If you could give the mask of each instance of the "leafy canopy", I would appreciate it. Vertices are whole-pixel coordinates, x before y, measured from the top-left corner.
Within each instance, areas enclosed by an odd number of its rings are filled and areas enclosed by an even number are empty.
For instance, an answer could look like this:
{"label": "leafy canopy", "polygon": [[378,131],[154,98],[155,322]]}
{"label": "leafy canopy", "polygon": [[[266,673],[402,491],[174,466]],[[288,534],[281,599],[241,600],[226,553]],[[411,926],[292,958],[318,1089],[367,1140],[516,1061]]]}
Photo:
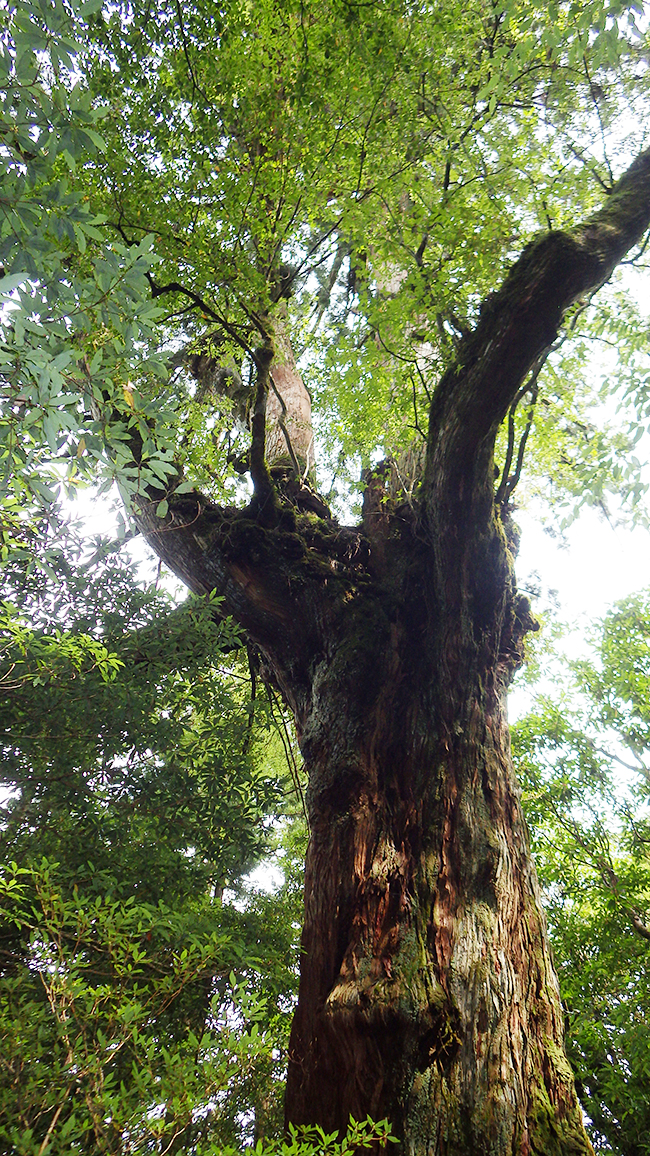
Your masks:
{"label": "leafy canopy", "polygon": [[[242,911],[222,900],[267,847],[269,822],[282,812],[274,776],[251,738],[249,704],[211,657],[236,641],[203,604],[170,612],[110,559],[97,576],[68,543],[68,567],[50,550],[50,581],[25,571],[44,507],[80,481],[117,479],[127,500],[143,489],[199,486],[218,499],[239,500],[237,462],[250,438],[224,397],[200,392],[184,367],[186,352],[207,349],[238,372],[250,393],[255,352],[280,297],[287,297],[288,330],[314,401],[324,486],[347,502],[363,466],[424,437],[429,396],[444,365],[510,262],[538,230],[570,224],[600,203],[616,172],[646,140],[648,72],[639,5],[615,2],[419,4],[251,0],[248,4],[71,5],[12,1],[0,9],[0,207],[2,550],[16,565],[3,614],[6,782],[15,793],[6,810],[6,844],[16,864],[2,882],[6,970],[0,1014],[11,1045],[4,1058],[2,1138],[26,1156],[42,1152],[54,1127],[73,1150],[119,1151],[125,1135],[143,1152],[170,1141],[207,1152],[242,1136],[242,1103],[261,1121],[275,1119],[263,1093],[278,1075],[294,977],[295,885],[279,910],[252,899]],[[608,778],[589,729],[547,708],[544,749],[524,728],[520,756],[543,866],[567,999],[574,1012],[574,1048],[596,1133],[616,1143],[646,1109],[643,1086],[647,1050],[635,1018],[646,997],[639,975],[645,946],[632,918],[648,913],[643,825],[583,820]],[[568,508],[613,494],[635,506],[644,489],[630,452],[647,422],[647,327],[620,284],[578,307],[503,435],[501,464],[513,468],[522,433],[529,430],[528,486]],[[644,718],[615,685],[611,668],[599,700],[595,673],[582,676],[604,719],[645,750]],[[601,394],[583,382],[585,361],[593,345],[620,348],[622,368],[604,366]],[[608,428],[602,399],[617,393],[633,405],[617,428]],[[313,1135],[304,1141],[335,1152],[332,1142]],[[588,873],[569,872],[580,853]],[[17,1086],[24,1116],[15,1124]],[[246,1003],[239,980],[256,994]]]}
{"label": "leafy canopy", "polygon": [[[25,224],[6,230],[7,267],[12,277],[28,274],[7,317],[5,354],[7,463],[30,492],[103,466],[128,495],[155,484],[162,498],[180,479],[170,460],[174,454],[190,479],[219,499],[239,492],[232,466],[248,448],[248,431],[237,426],[227,400],[210,392],[202,397],[181,366],[183,349],[209,349],[237,370],[252,391],[253,355],[280,294],[289,295],[289,331],[315,404],[322,478],[342,499],[358,482],[360,466],[401,450],[425,433],[428,399],[443,366],[510,262],[537,230],[573,223],[601,201],[617,170],[643,143],[648,81],[639,6],[633,3],[490,4],[316,3],[192,4],[97,6],[91,2],[75,11],[44,7],[39,43],[24,40],[24,9],[8,9],[5,34],[6,100],[26,127],[5,133],[5,165],[15,183],[16,215],[26,197]],[[647,350],[634,313],[623,314],[601,295],[598,304],[582,303],[531,391],[530,485],[572,510],[584,500],[601,503],[609,490],[637,506],[645,489],[634,461],[620,465],[644,429]],[[582,384],[586,350],[613,341],[624,346],[635,378],[623,386],[640,407],[615,428],[603,417],[602,400]],[[530,413],[521,407],[512,424],[518,441]],[[605,392],[622,388],[615,370],[602,384]],[[130,456],[137,431],[138,463]]]}

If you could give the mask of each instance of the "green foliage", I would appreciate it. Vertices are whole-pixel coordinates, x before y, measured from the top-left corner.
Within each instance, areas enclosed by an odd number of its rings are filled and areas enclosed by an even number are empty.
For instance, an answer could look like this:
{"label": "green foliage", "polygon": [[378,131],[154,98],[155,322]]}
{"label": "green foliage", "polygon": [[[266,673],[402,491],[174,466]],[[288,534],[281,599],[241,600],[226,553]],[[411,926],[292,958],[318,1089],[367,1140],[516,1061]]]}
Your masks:
{"label": "green foliage", "polygon": [[[0,351],[1,557],[9,564],[0,619],[5,850],[12,865],[3,878],[2,1028],[11,1043],[0,1060],[0,1137],[16,1156],[69,1152],[225,1151],[253,1131],[259,1152],[341,1155],[387,1137],[383,1126],[356,1126],[343,1143],[314,1131],[274,1142],[288,1016],[295,986],[301,827],[278,828],[288,810],[266,717],[248,699],[236,633],[209,600],[173,608],[158,594],[142,590],[110,544],[97,541],[93,558],[71,538],[38,544],[57,496],[88,480],[118,481],[127,502],[146,489],[166,516],[170,489],[196,484],[219,500],[246,498],[233,467],[250,442],[228,399],[198,389],[182,366],[187,350],[209,349],[250,388],[255,354],[279,295],[287,293],[290,333],[315,404],[323,478],[346,503],[358,486],[361,467],[423,439],[431,390],[512,259],[539,230],[567,226],[599,204],[617,169],[644,141],[650,78],[638,4],[601,0],[357,4],[342,0],[241,0],[110,4],[13,0],[0,9]],[[571,1045],[597,1138],[626,1152],[648,1111],[646,941],[638,930],[649,910],[647,778],[621,803],[599,728],[613,728],[641,769],[647,749],[646,605],[611,618],[599,666],[581,668],[579,686],[593,707],[548,703],[519,730],[518,751],[571,1023]],[[567,520],[582,503],[621,499],[637,516],[645,488],[632,452],[648,421],[648,327],[619,284],[575,309],[539,378],[535,406],[524,397],[513,419],[514,454],[530,421],[526,493],[545,496]],[[253,893],[244,877],[281,838],[285,881],[273,899]],[[615,344],[621,357],[604,365],[599,390],[583,383],[589,350]]]}
{"label": "green foliage", "polygon": [[93,552],[68,529],[51,547],[48,575],[17,560],[5,570],[2,628],[0,730],[3,746],[3,848],[8,865],[2,877],[0,908],[0,1027],[5,1045],[0,1063],[0,1134],[3,1150],[21,1156],[53,1151],[120,1153],[158,1150],[214,1152],[239,1143],[254,1121],[259,1134],[277,1131],[286,1039],[296,979],[296,931],[301,884],[288,858],[285,882],[272,899],[246,885],[245,876],[274,847],[276,826],[286,810],[264,709],[253,717],[233,626],[220,618],[215,600],[192,600],[177,608],[158,592],[141,586],[113,543],[97,541]]}
{"label": "green foliage", "polygon": [[[584,4],[424,5],[277,4],[259,0],[254,5],[223,4],[218,14],[196,2],[180,21],[175,4],[158,6],[155,22],[140,3],[96,15],[84,67],[98,102],[110,112],[102,128],[111,147],[84,170],[93,194],[126,240],[155,235],[160,286],[168,285],[169,323],[178,343],[202,342],[209,334],[248,376],[250,356],[282,275],[291,272],[290,325],[316,405],[321,464],[344,495],[358,485],[359,467],[382,454],[399,452],[424,428],[430,390],[453,353],[458,336],[475,321],[480,301],[497,285],[508,263],[538,229],[569,224],[600,201],[628,110],[639,120],[647,81],[635,64],[642,50],[637,5]],[[639,483],[638,471],[618,477],[613,463],[603,470],[601,456],[622,449],[621,434],[599,436],[597,460],[593,437],[581,438],[588,398],[570,399],[580,382],[576,357],[569,377],[565,357],[534,417],[537,442],[547,460],[559,450],[565,467],[554,467],[555,491],[570,513],[587,495],[596,503],[607,490],[629,494]],[[213,475],[227,471],[227,450],[247,448],[214,397],[203,398],[201,421],[192,384],[178,380],[185,466],[209,492],[220,493],[204,462],[216,443],[225,448],[212,459]],[[535,476],[547,475],[546,460]],[[586,418],[598,430],[600,417]]]}
{"label": "green foliage", "polygon": [[[4,1047],[0,1062],[0,1133],[4,1151],[16,1156],[41,1156],[46,1151],[80,1153],[196,1152],[197,1156],[236,1152],[228,1124],[228,1100],[236,1089],[235,1109],[241,1114],[247,1105],[242,1091],[258,1067],[265,1069],[275,1040],[264,1003],[239,984],[228,963],[241,964],[239,945],[228,935],[214,931],[208,934],[189,912],[179,914],[159,903],[155,908],[133,897],[125,902],[83,896],[75,885],[72,893],[62,873],[44,860],[38,868],[21,869],[12,863],[0,879],[0,914],[3,920],[4,971],[0,1000]],[[390,1137],[386,1123],[375,1124],[352,1124],[343,1142],[316,1129],[293,1131],[289,1140],[258,1140],[254,1153],[342,1156]],[[25,941],[29,967],[17,964],[17,940]]]}
{"label": "green foliage", "polygon": [[650,682],[650,601],[647,592],[620,603],[601,624],[594,659],[574,664],[574,680],[560,696],[541,696],[536,709],[514,728],[513,746],[545,902],[567,1016],[568,1051],[597,1150],[638,1154],[650,1152],[650,1051],[647,1028],[650,1011],[650,792],[648,709]]}
{"label": "green foliage", "polygon": [[346,1135],[341,1139],[335,1134],[328,1134],[318,1126],[298,1128],[289,1125],[289,1137],[270,1144],[259,1142],[251,1151],[254,1156],[260,1156],[267,1153],[271,1156],[349,1156],[356,1151],[371,1148],[378,1144],[382,1149],[390,1142],[396,1142],[390,1131],[387,1121],[372,1122],[369,1117],[366,1121],[359,1122],[351,1120]]}
{"label": "green foliage", "polygon": [[[10,964],[3,977],[1,1010],[4,1042],[1,1070],[0,1132],[9,1152],[36,1154],[50,1133],[55,1150],[121,1152],[127,1135],[131,1151],[151,1151],[151,1142],[188,1143],[208,1128],[192,1125],[196,1112],[209,1112],[210,1101],[226,1090],[229,1077],[242,1066],[251,1065],[265,1044],[257,1023],[262,1011],[249,1002],[238,1010],[249,1021],[245,1031],[227,1027],[223,1002],[209,992],[211,981],[228,972],[239,953],[228,936],[205,927],[198,911],[173,912],[161,902],[154,907],[133,896],[124,901],[112,899],[104,872],[101,894],[89,897],[45,859],[37,869],[10,867],[2,881],[2,914]],[[20,939],[25,961],[19,959],[15,940]]]}
{"label": "green foliage", "polygon": [[[68,540],[58,568],[67,572],[67,581],[55,583],[43,574],[26,577],[17,569],[22,606],[7,608],[3,621],[4,756],[3,775],[21,785],[21,808],[40,807],[57,782],[50,804],[59,811],[53,846],[42,853],[58,855],[56,841],[64,827],[76,830],[82,848],[91,857],[97,819],[105,805],[118,798],[137,824],[139,812],[155,817],[157,808],[174,808],[174,831],[151,836],[151,852],[162,864],[168,854],[166,886],[175,878],[176,844],[196,847],[183,869],[201,860],[208,880],[219,887],[232,870],[237,873],[260,844],[254,824],[258,806],[272,805],[274,784],[244,751],[250,716],[246,705],[224,681],[217,664],[220,651],[238,641],[232,625],[215,619],[216,604],[195,602],[173,610],[164,598],[139,589],[132,570],[113,554],[95,574],[83,566],[73,571],[74,543]],[[121,864],[126,881],[130,841],[128,819],[111,836],[123,842]],[[72,808],[61,785],[64,781],[77,798]],[[199,819],[192,807],[196,796],[202,799],[203,813]],[[137,882],[139,865],[134,863],[133,883]],[[14,838],[23,839],[19,825]]]}
{"label": "green foliage", "polygon": [[[13,476],[14,499],[50,500],[63,478],[117,477],[127,498],[157,486],[161,515],[175,483],[174,452],[191,479],[219,498],[238,492],[231,464],[247,451],[248,433],[235,425],[231,407],[209,390],[202,397],[182,369],[165,383],[168,364],[179,366],[183,349],[210,346],[249,383],[253,355],[279,293],[289,292],[289,325],[315,400],[323,475],[345,496],[358,486],[359,467],[420,437],[431,390],[485,297],[495,288],[512,258],[540,228],[569,225],[600,201],[620,157],[641,146],[648,84],[636,3],[484,3],[432,5],[270,2],[210,4],[197,0],[180,15],[175,0],[152,8],[140,3],[71,9],[45,4],[29,23],[22,1],[7,11],[4,24],[7,208],[3,221],[4,264],[14,298],[4,323],[6,477]],[[553,458],[551,495],[568,518],[584,500],[599,504],[611,492],[638,508],[644,489],[637,466],[617,464],[641,427],[603,429],[603,414],[579,383],[585,342],[623,340],[645,358],[645,332],[611,308],[611,302],[569,320],[566,348],[548,364],[534,417],[532,487],[541,488]],[[5,513],[7,548],[19,514],[16,504]],[[637,368],[628,392],[642,405]],[[622,389],[613,370],[610,389]]]}
{"label": "green foliage", "polygon": [[106,147],[97,127],[103,113],[93,107],[92,96],[78,71],[77,58],[85,20],[98,6],[91,1],[73,13],[60,2],[33,5],[18,1],[0,12],[0,171],[2,175],[2,203],[0,215],[0,387],[0,496],[2,500],[2,559],[17,545],[22,547],[28,508],[51,504],[59,492],[100,471],[108,484],[115,475],[128,494],[143,481],[161,485],[172,470],[169,449],[163,438],[154,446],[147,435],[139,475],[125,446],[125,434],[113,416],[122,413],[122,425],[141,427],[144,413],[150,422],[165,412],[165,401],[151,397],[146,404],[128,382],[164,379],[167,371],[154,350],[149,356],[146,343],[155,341],[154,325],[159,315],[150,298],[147,274],[154,260],[151,238],[142,238],[137,246],[125,246],[108,235],[105,216],[94,209],[79,182],[79,166]]}

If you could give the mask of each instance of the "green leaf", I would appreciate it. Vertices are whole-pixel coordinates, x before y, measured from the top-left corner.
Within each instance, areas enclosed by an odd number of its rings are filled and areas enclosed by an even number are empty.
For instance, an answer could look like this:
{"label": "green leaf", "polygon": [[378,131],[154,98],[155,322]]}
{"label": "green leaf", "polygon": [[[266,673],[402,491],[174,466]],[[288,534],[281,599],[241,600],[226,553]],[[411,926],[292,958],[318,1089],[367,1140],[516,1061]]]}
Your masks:
{"label": "green leaf", "polygon": [[19,286],[24,284],[28,277],[28,273],[16,273],[0,278],[0,296],[9,296],[13,290]]}

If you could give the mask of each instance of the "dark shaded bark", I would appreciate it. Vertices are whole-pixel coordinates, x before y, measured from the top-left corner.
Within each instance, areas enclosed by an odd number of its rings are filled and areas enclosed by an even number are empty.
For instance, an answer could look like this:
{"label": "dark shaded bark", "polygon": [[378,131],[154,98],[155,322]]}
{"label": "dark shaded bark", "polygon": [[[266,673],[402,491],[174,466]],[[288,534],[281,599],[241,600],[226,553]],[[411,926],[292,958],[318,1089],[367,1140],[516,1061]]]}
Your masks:
{"label": "dark shaded bark", "polygon": [[309,777],[310,842],[307,863],[300,995],[291,1038],[286,1106],[288,1121],[344,1130],[349,1117],[388,1117],[405,1151],[430,1154],[548,1156],[590,1152],[563,1047],[561,1007],[510,759],[505,702],[509,677],[521,661],[523,636],[533,625],[527,602],[516,593],[513,570],[515,532],[494,499],[494,437],[526,375],[555,338],[564,312],[575,299],[601,285],[650,220],[650,152],[625,173],[602,211],[571,233],[549,233],[531,244],[485,309],[432,398],[424,482],[417,503],[400,505],[384,495],[380,471],[368,483],[362,526],[349,530],[278,500],[273,518],[259,518],[261,494],[247,511],[218,510],[199,495],[174,499],[164,520],[143,504],[138,519],[161,558],[196,592],[216,591],[265,656],[268,672],[293,710]]}

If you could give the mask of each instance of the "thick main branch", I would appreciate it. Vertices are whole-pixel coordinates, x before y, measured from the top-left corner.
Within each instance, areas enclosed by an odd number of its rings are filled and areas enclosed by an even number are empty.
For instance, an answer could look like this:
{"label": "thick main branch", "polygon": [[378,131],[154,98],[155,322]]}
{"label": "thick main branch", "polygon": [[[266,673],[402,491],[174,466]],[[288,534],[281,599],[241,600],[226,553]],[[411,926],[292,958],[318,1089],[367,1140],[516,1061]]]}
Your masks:
{"label": "thick main branch", "polygon": [[430,413],[425,491],[435,493],[443,477],[447,484],[457,476],[462,463],[473,463],[475,483],[477,466],[490,467],[494,437],[527,374],[556,337],[564,313],[574,301],[603,285],[626,253],[639,242],[650,223],[650,149],[639,156],[614,187],[604,207],[571,231],[552,231],[531,242],[514,265],[500,290],[485,300],[476,329],[461,343],[457,359],[441,379],[433,398]]}

